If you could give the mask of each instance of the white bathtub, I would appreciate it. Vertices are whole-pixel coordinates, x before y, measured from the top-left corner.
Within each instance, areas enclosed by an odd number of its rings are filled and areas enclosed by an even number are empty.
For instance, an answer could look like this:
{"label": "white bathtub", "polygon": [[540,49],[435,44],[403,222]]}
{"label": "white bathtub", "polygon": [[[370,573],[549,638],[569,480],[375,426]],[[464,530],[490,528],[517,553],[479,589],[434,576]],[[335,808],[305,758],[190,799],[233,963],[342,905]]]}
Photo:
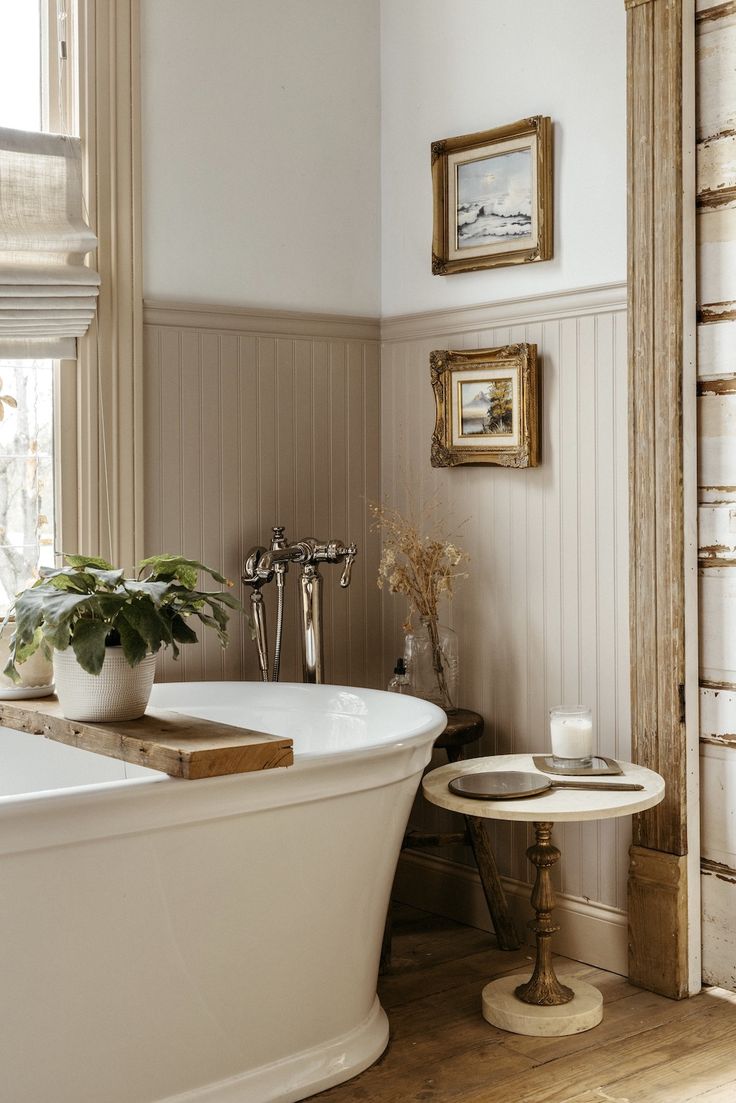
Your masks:
{"label": "white bathtub", "polygon": [[374,1061],[388,1042],[387,1020],[375,994],[383,922],[400,843],[417,785],[446,717],[438,708],[410,697],[340,687],[243,683],[179,683],[155,686],[152,705],[294,737],[296,763],[290,768],[197,781],[182,781],[7,729],[0,729],[0,1093],[3,1103],[249,1103],[296,1100],[352,1077]]}

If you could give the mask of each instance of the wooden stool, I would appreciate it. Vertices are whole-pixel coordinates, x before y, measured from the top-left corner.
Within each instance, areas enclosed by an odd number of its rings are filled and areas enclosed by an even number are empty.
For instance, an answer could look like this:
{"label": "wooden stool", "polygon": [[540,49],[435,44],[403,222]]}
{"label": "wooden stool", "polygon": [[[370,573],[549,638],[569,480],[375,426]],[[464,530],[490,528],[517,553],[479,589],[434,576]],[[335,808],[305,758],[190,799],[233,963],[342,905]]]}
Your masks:
{"label": "wooden stool", "polygon": [[[510,914],[494,856],[481,818],[465,815],[465,832],[428,833],[409,829],[404,838],[402,849],[418,849],[456,845],[468,845],[472,848],[499,948],[505,950],[519,949],[520,941]],[[458,709],[449,714],[445,730],[436,740],[435,747],[445,750],[449,762],[453,763],[462,759],[464,746],[480,739],[485,728],[482,715],[470,710]],[[382,970],[390,965],[391,945],[391,915],[389,906],[381,957]]]}

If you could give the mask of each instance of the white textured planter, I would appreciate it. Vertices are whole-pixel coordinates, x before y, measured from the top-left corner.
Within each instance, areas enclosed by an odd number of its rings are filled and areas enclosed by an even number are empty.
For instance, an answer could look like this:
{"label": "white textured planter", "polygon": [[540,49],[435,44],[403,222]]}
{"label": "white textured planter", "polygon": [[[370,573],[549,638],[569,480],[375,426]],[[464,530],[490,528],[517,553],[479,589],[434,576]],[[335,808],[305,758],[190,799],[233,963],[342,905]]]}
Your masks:
{"label": "white textured planter", "polygon": [[28,698],[46,696],[54,692],[52,661],[46,658],[39,648],[25,663],[17,665],[21,683],[17,685],[2,673],[8,661],[10,652],[10,638],[15,628],[14,623],[10,622],[7,627],[4,635],[0,636],[0,700]]}
{"label": "white textured planter", "polygon": [[83,670],[77,661],[71,646],[64,651],[54,653],[54,672],[57,694],[65,717],[72,720],[106,722],[136,719],[143,715],[147,706],[154,679],[156,656],[150,655],[134,668],[129,665],[121,647],[108,647],[100,675],[92,675]]}

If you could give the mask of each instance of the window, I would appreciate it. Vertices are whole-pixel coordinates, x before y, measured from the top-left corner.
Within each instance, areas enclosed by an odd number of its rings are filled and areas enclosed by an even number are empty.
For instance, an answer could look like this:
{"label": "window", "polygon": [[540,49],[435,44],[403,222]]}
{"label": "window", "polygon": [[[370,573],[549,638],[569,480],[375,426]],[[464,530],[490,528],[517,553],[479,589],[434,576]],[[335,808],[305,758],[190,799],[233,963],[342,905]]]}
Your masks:
{"label": "window", "polygon": [[[55,516],[53,450],[54,363],[49,360],[0,360],[0,610],[6,609],[15,593],[29,584],[42,566],[54,564],[54,520]],[[42,82],[42,17],[40,0],[0,0],[0,126],[41,131],[44,106]]]}
{"label": "window", "polygon": [[53,411],[53,363],[49,361],[17,360],[0,362],[2,381],[0,388],[0,546],[0,609],[7,608],[15,593],[26,586],[37,575],[39,566],[52,566],[54,546]]}
{"label": "window", "polygon": [[41,47],[41,6],[39,0],[0,0],[0,125],[17,129],[42,130]]}
{"label": "window", "polygon": [[[47,481],[44,470],[35,570],[44,563],[51,550],[99,555],[130,568],[143,556],[143,435],[141,419],[142,369],[142,272],[140,246],[139,0],[0,0],[0,126],[43,130],[81,137],[83,187],[87,221],[99,239],[96,255],[90,255],[89,267],[104,273],[105,293],[98,300],[95,323],[76,343],[77,361],[14,364],[0,361],[3,392],[14,398],[9,381],[17,382],[18,371],[29,372],[28,386],[42,408],[39,388],[54,381],[43,410],[54,412],[53,477]],[[0,444],[0,479],[18,452],[11,452],[6,436],[16,412],[6,405]],[[11,592],[17,580],[2,573],[7,570],[0,555],[0,583]],[[51,430],[43,430],[39,416],[39,456]],[[20,549],[31,520],[18,538],[16,530],[9,540]]]}

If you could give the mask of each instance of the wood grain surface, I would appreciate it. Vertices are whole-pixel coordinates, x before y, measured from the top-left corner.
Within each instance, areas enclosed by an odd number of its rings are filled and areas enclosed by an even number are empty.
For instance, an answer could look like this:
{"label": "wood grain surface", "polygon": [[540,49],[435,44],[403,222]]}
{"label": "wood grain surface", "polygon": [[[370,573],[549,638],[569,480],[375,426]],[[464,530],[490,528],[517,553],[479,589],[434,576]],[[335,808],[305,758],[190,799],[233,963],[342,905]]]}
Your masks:
{"label": "wood grain surface", "polygon": [[[698,699],[696,648],[695,468],[695,420],[694,335],[690,321],[695,312],[694,262],[695,198],[686,203],[694,151],[693,75],[688,62],[692,11],[685,0],[656,0],[628,8],[628,92],[630,589],[632,760],[662,774],[666,782],[665,800],[655,808],[634,817],[632,863],[629,885],[629,975],[635,983],[679,999],[699,982],[699,946],[688,934],[688,820]],[[653,931],[668,932],[657,940],[650,937]],[[697,832],[697,813],[693,814],[693,831]]]}
{"label": "wood grain surface", "polygon": [[715,988],[680,1003],[637,988],[620,976],[556,956],[554,966],[563,978],[572,976],[597,986],[604,996],[604,1018],[596,1029],[560,1038],[527,1037],[508,1033],[487,1023],[481,1016],[480,995],[484,984],[506,973],[530,973],[529,950],[504,954],[483,932],[406,908],[396,907],[393,967],[379,982],[379,995],[389,1017],[391,1041],[383,1057],[363,1074],[316,1097],[318,1103],[551,1103],[730,1103],[736,1098],[736,1073],[733,1060],[733,1026],[736,1013],[736,996]]}
{"label": "wood grain surface", "polygon": [[682,197],[681,14],[676,5],[658,1],[629,11],[629,333],[630,473],[632,740],[634,760],[664,775],[668,785],[664,803],[634,821],[635,843],[676,854],[686,853],[685,752],[683,701],[685,685],[683,430],[682,425],[683,347],[683,308]]}
{"label": "wood grain surface", "polygon": [[90,723],[65,719],[56,697],[22,701],[0,701],[0,724],[82,749],[164,772],[172,776],[191,780],[289,766],[294,762],[292,740],[261,732],[188,716],[169,710],[148,710],[145,716],[137,720],[113,723]]}

